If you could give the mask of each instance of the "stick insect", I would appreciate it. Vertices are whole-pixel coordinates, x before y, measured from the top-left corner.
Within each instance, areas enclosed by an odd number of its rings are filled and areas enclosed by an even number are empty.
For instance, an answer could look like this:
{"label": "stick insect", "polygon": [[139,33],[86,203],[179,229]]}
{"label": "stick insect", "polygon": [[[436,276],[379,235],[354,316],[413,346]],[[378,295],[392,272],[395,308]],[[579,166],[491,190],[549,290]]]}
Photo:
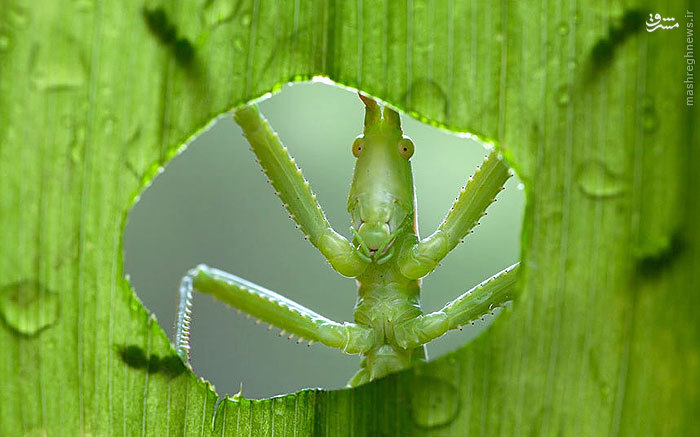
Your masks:
{"label": "stick insect", "polygon": [[354,312],[354,323],[333,321],[278,294],[241,278],[205,265],[200,265],[188,272],[181,282],[176,329],[176,348],[183,361],[189,362],[189,338],[191,309],[194,291],[208,294],[250,315],[281,329],[280,335],[289,334],[289,338],[298,337],[298,341],[319,342],[349,354],[358,354],[362,357],[360,369],[349,381],[348,386],[358,386],[427,359],[425,344],[453,329],[474,321],[511,299],[516,285],[518,264],[513,265],[458,297],[438,311],[424,315],[420,303],[420,279],[433,271],[441,260],[475,227],[510,175],[508,167],[492,152],[464,187],[437,230],[421,240],[417,230],[416,201],[410,159],[414,151],[414,143],[403,134],[398,113],[387,106],[383,109],[374,99],[358,94],[365,107],[364,132],[353,141],[352,150],[356,163],[347,205],[351,220],[351,240],[346,239],[331,227],[302,173],[256,106],[245,106],[235,111],[234,119],[241,127],[264,172],[297,226],[339,274],[356,280],[359,295]]}

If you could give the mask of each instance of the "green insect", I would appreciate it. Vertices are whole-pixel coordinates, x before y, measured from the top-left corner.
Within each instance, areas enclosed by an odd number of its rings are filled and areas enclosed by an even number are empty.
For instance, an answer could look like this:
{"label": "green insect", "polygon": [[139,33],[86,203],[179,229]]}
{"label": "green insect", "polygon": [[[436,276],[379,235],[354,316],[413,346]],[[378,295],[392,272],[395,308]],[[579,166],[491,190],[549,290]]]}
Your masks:
{"label": "green insect", "polygon": [[438,311],[424,315],[420,303],[420,281],[475,227],[510,175],[509,168],[492,152],[462,190],[444,220],[435,232],[422,240],[418,236],[414,187],[410,159],[414,151],[414,143],[403,134],[398,113],[388,107],[383,110],[375,101],[360,94],[365,107],[364,132],[352,144],[352,153],[357,158],[347,206],[351,219],[352,240],[345,239],[331,227],[302,173],[256,107],[246,105],[235,112],[234,119],[241,127],[265,173],[297,226],[337,272],[357,281],[359,296],[354,313],[354,323],[332,321],[276,293],[231,274],[203,265],[190,270],[181,282],[176,332],[176,348],[183,361],[189,361],[189,335],[191,307],[194,290],[208,294],[248,314],[279,328],[290,337],[299,337],[299,341],[319,342],[347,353],[362,355],[361,368],[349,381],[348,386],[358,386],[427,359],[425,344],[453,329],[479,318],[511,299],[516,285],[518,265],[514,265],[463,294]]}

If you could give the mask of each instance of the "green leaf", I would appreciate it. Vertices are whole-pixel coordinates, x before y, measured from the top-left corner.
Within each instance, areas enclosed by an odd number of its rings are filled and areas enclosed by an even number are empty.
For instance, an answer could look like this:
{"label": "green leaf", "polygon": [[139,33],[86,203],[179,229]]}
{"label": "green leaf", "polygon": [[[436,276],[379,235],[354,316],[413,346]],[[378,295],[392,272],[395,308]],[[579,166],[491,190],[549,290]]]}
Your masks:
{"label": "green leaf", "polygon": [[[278,2],[202,0],[159,3],[66,1],[58,2],[11,2],[0,9],[0,279],[0,376],[0,435],[150,434],[313,435],[516,435],[691,435],[698,429],[700,405],[700,319],[696,316],[700,294],[700,201],[692,186],[699,171],[698,116],[686,102],[686,11],[653,1],[640,6],[606,2],[565,2],[358,1]],[[178,362],[165,334],[122,279],[121,231],[134,198],[179,147],[225,111],[280,87],[285,81],[307,79],[318,75],[364,91],[429,122],[494,141],[525,183],[528,201],[522,242],[523,278],[521,295],[483,336],[447,357],[351,391],[308,390],[268,400],[227,399],[217,404],[217,394]],[[656,12],[677,18],[680,28],[650,33],[643,30],[647,15]]]}

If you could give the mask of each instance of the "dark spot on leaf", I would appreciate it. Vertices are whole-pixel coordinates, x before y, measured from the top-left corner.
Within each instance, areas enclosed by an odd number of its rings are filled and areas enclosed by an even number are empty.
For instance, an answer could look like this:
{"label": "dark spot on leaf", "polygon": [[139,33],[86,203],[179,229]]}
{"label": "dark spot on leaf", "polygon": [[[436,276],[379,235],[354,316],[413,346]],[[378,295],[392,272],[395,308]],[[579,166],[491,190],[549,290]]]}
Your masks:
{"label": "dark spot on leaf", "polygon": [[600,66],[607,65],[612,59],[614,51],[614,47],[610,40],[606,38],[602,38],[596,42],[591,51],[591,58],[594,64]]}
{"label": "dark spot on leaf", "polygon": [[159,7],[154,9],[144,8],[142,11],[144,19],[149,30],[160,42],[171,49],[175,58],[177,63],[182,66],[188,65],[194,57],[195,51],[193,44],[186,38],[182,36],[178,38],[176,26],[170,21],[164,9]]}
{"label": "dark spot on leaf", "polygon": [[685,250],[686,246],[683,240],[679,234],[673,235],[673,237],[667,247],[660,251],[654,254],[640,258],[637,264],[637,270],[640,275],[648,277],[655,276],[667,269],[674,261],[678,259]]}
{"label": "dark spot on leaf", "polygon": [[642,30],[644,26],[645,18],[648,14],[640,9],[631,9],[626,11],[621,20],[619,31],[624,38]]}
{"label": "dark spot on leaf", "polygon": [[120,356],[122,360],[130,367],[138,369],[144,369],[148,364],[148,359],[143,349],[138,346],[133,345],[129,346],[118,346],[117,349]]}
{"label": "dark spot on leaf", "polygon": [[186,65],[190,63],[194,56],[194,47],[188,39],[184,38],[179,38],[175,43],[173,48],[175,57],[177,62],[182,65]]}
{"label": "dark spot on leaf", "polygon": [[152,34],[160,40],[164,44],[169,45],[175,42],[177,33],[175,26],[171,24],[163,8],[158,8],[150,10],[145,7],[142,12],[147,25]]}
{"label": "dark spot on leaf", "polygon": [[159,369],[162,374],[168,378],[173,378],[179,375],[185,371],[185,367],[182,361],[178,356],[174,355],[170,355],[164,357],[160,359],[160,364]]}
{"label": "dark spot on leaf", "polygon": [[162,358],[154,354],[147,356],[143,348],[136,345],[128,346],[117,346],[117,350],[123,362],[132,368],[145,370],[150,374],[160,373],[167,378],[173,378],[184,372],[185,367],[180,358],[175,355],[169,355]]}
{"label": "dark spot on leaf", "polygon": [[612,23],[608,30],[608,36],[600,38],[591,49],[590,58],[593,66],[599,69],[607,67],[611,62],[617,48],[625,42],[628,38],[641,30],[644,24],[644,17],[648,14],[640,9],[630,9],[625,12],[617,23]]}

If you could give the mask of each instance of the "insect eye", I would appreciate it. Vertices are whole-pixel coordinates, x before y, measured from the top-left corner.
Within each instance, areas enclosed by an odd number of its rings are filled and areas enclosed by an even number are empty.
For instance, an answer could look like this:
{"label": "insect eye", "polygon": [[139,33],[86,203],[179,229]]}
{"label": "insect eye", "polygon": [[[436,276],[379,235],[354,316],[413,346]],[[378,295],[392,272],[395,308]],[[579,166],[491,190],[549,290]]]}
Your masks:
{"label": "insect eye", "polygon": [[398,146],[398,151],[404,158],[409,159],[413,155],[414,151],[414,144],[409,138],[405,137],[399,141]]}
{"label": "insect eye", "polygon": [[355,157],[359,157],[359,156],[362,151],[364,147],[364,139],[360,137],[359,137],[354,140],[352,147],[352,153]]}

